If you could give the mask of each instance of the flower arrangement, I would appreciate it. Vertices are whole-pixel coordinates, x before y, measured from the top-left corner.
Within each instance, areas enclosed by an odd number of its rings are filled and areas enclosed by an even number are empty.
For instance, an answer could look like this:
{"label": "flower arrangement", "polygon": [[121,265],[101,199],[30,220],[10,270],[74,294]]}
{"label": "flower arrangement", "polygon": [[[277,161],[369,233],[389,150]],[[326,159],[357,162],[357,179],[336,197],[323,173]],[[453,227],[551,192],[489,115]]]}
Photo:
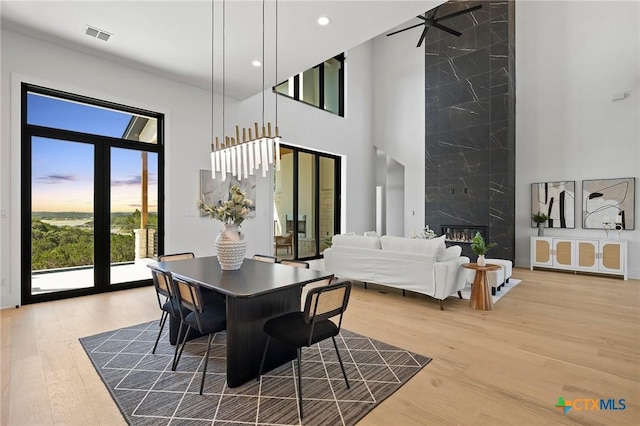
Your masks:
{"label": "flower arrangement", "polygon": [[415,235],[415,238],[420,239],[433,239],[437,237],[437,235],[434,231],[430,229],[428,225],[419,233]]}
{"label": "flower arrangement", "polygon": [[197,201],[198,208],[203,211],[213,218],[218,220],[225,224],[232,224],[240,226],[250,213],[250,207],[253,206],[253,201],[247,198],[245,192],[238,185],[234,185],[230,188],[229,195],[229,199],[225,201],[219,200],[216,205],[209,205],[205,203],[203,199]]}
{"label": "flower arrangement", "polygon": [[471,248],[475,255],[482,256],[486,254],[486,252],[497,245],[496,243],[491,243],[487,245],[484,240],[484,239],[480,233],[481,232],[477,232],[473,238],[471,244]]}

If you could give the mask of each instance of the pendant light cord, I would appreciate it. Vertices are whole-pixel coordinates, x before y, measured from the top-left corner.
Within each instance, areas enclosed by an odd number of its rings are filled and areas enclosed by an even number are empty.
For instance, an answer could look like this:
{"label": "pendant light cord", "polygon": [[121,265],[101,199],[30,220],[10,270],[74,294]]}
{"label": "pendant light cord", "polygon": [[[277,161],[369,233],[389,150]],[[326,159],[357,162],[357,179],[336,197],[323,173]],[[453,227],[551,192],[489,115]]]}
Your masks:
{"label": "pendant light cord", "polygon": [[215,4],[215,0],[211,0],[211,143],[212,151],[217,147],[214,145],[216,140],[214,120],[215,116],[214,111],[214,104],[213,87],[214,85],[213,78],[215,67],[214,68],[215,46],[215,16],[214,12]]}
{"label": "pendant light cord", "polygon": [[223,129],[222,136],[222,140],[225,144],[225,137],[226,133],[225,128],[225,113],[226,93],[225,95],[226,77],[225,73],[226,71],[226,44],[225,40],[226,26],[226,0],[223,0],[223,11],[222,34],[222,94],[223,98],[222,107],[222,121],[223,119],[222,128]]}
{"label": "pendant light cord", "polygon": [[262,126],[264,129],[264,121],[265,99],[265,94],[264,96],[265,88],[265,8],[266,0],[263,0],[262,5]]}
{"label": "pendant light cord", "polygon": [[278,128],[278,94],[277,90],[278,80],[278,0],[275,0],[275,81],[274,88],[276,88],[275,93],[275,127]]}

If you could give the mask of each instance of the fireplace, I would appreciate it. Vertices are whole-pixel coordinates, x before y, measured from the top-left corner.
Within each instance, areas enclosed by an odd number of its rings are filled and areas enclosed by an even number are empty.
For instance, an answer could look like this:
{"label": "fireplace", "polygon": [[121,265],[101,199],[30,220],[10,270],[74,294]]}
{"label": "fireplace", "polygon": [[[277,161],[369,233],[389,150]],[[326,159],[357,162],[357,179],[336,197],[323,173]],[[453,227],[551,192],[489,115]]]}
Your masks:
{"label": "fireplace", "polygon": [[462,246],[462,255],[467,256],[474,260],[476,257],[471,249],[470,245],[475,235],[478,231],[487,242],[487,226],[455,225],[443,225],[441,228],[441,235],[445,235],[445,241],[447,246],[458,245]]}

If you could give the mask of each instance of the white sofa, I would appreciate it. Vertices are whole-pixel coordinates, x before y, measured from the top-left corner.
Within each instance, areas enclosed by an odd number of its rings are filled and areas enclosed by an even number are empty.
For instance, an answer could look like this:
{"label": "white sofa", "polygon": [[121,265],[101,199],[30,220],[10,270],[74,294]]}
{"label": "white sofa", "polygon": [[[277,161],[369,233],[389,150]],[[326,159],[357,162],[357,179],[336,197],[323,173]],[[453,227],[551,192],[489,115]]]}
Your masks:
{"label": "white sofa", "polygon": [[324,251],[325,269],[340,277],[389,286],[424,294],[439,300],[441,309],[443,309],[443,300],[464,288],[466,283],[466,274],[461,265],[470,261],[468,257],[460,255],[462,249],[458,246],[446,248],[443,237],[430,240],[385,236],[334,235],[332,246]]}

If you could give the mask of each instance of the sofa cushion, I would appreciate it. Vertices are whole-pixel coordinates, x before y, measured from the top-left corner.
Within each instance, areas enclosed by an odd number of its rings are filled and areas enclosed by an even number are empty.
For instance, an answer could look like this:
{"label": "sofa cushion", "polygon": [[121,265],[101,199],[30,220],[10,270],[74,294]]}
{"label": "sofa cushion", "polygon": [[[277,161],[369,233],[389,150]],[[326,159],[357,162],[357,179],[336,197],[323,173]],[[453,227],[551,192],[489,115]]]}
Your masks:
{"label": "sofa cushion", "polygon": [[373,249],[381,249],[380,238],[376,236],[343,235],[335,235],[332,239],[332,246],[351,247]]}
{"label": "sofa cushion", "polygon": [[437,261],[441,262],[444,261],[450,260],[461,256],[462,251],[462,247],[457,245],[452,246],[448,247],[443,255],[437,256]]}
{"label": "sofa cushion", "polygon": [[446,251],[446,246],[444,241],[445,237],[444,235],[434,239],[417,239],[389,236],[384,236],[380,238],[381,248],[385,250],[421,254],[431,255],[436,257],[445,255]]}

